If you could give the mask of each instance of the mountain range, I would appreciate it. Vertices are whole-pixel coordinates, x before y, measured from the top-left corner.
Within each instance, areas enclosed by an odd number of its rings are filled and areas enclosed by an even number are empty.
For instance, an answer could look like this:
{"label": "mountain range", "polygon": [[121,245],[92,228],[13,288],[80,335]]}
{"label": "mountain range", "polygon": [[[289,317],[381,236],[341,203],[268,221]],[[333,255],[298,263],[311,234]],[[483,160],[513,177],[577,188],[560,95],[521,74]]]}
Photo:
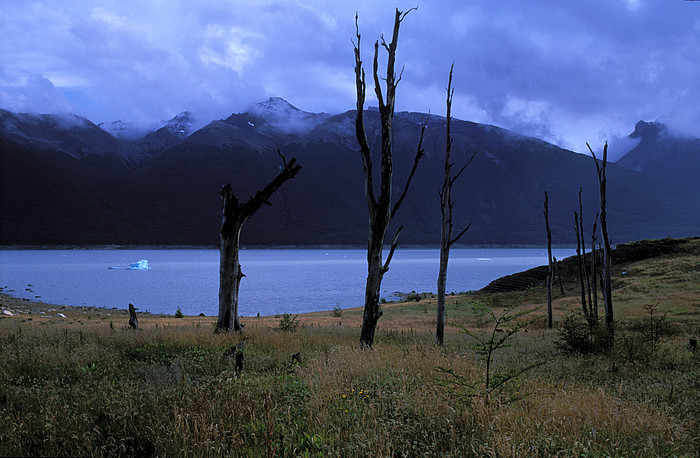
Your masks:
{"label": "mountain range", "polygon": [[[276,97],[195,130],[192,114],[184,112],[154,131],[129,139],[123,122],[99,125],[78,116],[19,114],[0,109],[0,245],[217,245],[220,222],[220,187],[228,182],[242,201],[267,184],[283,165],[277,149],[287,158],[296,157],[303,168],[296,178],[284,184],[268,205],[243,226],[242,241],[249,246],[286,246],[365,245],[367,236],[367,214],[361,161],[355,139],[354,110],[336,115],[305,112]],[[456,228],[473,223],[461,242],[468,245],[543,245],[546,240],[542,211],[545,190],[550,194],[550,221],[555,245],[575,243],[574,212],[578,210],[578,188],[583,187],[584,224],[587,243],[598,205],[598,184],[593,158],[493,126],[453,119],[453,161],[458,169],[477,153],[454,187]],[[613,244],[644,238],[699,235],[700,218],[700,139],[674,136],[663,124],[639,122],[630,137],[639,143],[618,161],[608,165],[608,223]],[[440,212],[438,192],[442,179],[445,142],[445,117],[430,115],[424,139],[425,155],[395,223],[406,225],[399,242],[405,245],[438,245]],[[424,113],[399,112],[394,117],[394,197],[399,196],[413,161]],[[371,146],[377,151],[381,140],[378,113],[370,108],[366,115],[366,130]]]}

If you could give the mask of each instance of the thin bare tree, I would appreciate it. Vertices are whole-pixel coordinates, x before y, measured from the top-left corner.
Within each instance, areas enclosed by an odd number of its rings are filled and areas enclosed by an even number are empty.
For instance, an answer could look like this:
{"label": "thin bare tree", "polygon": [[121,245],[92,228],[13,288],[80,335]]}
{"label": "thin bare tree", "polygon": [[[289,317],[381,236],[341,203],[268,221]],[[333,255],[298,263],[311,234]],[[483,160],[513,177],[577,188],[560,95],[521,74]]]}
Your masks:
{"label": "thin bare tree", "polygon": [[439,272],[437,284],[437,309],[436,332],[436,344],[443,345],[444,339],[446,283],[450,249],[452,245],[458,241],[470,227],[471,223],[464,228],[457,236],[453,238],[453,212],[454,202],[452,198],[452,188],[454,183],[473,159],[476,153],[472,155],[471,159],[464,165],[456,175],[452,176],[451,149],[452,145],[451,126],[451,108],[454,91],[452,87],[453,63],[449,75],[446,102],[446,142],[443,186],[439,192],[441,209],[441,236]]}
{"label": "thin bare tree", "polygon": [[594,317],[596,324],[598,321],[598,301],[596,272],[597,260],[596,242],[597,240],[597,224],[599,215],[597,212],[594,220],[591,238],[591,280],[592,302],[591,304],[593,308]]}
{"label": "thin bare tree", "polygon": [[614,332],[614,315],[612,298],[611,277],[611,247],[607,225],[607,214],[606,207],[607,201],[606,192],[607,180],[606,176],[607,158],[607,152],[608,146],[606,141],[604,146],[602,160],[599,162],[594,152],[588,143],[586,144],[593,157],[598,175],[600,199],[600,213],[599,215],[600,227],[603,240],[603,262],[602,269],[603,281],[602,288],[604,304],[605,320],[605,327],[610,333]]}
{"label": "thin bare tree", "polygon": [[548,259],[548,271],[546,284],[547,292],[547,328],[552,330],[553,326],[552,295],[552,285],[554,276],[554,272],[552,252],[552,239],[549,221],[549,215],[548,194],[545,190],[544,208],[543,212],[545,220],[547,237]]}
{"label": "thin bare tree", "polygon": [[574,212],[575,226],[575,230],[577,241],[576,254],[579,280],[579,284],[583,316],[590,322],[590,317],[586,299],[586,291],[583,271],[584,267],[585,257],[582,257],[581,250],[582,242],[581,244],[582,236],[582,230],[580,226],[580,222],[578,212]]}
{"label": "thin bare tree", "polygon": [[239,320],[238,307],[239,288],[241,280],[244,276],[239,261],[240,235],[243,224],[265,204],[270,205],[269,199],[278,188],[286,181],[294,177],[301,168],[293,157],[288,163],[278,149],[278,153],[282,159],[283,167],[279,173],[263,190],[259,190],[246,203],[240,203],[238,199],[234,194],[230,184],[223,186],[220,195],[223,201],[222,210],[222,223],[220,233],[220,268],[219,291],[219,307],[216,331],[241,331],[242,327]]}
{"label": "thin bare tree", "polygon": [[[397,77],[395,70],[395,63],[400,24],[409,12],[417,8],[412,8],[404,13],[396,9],[393,32],[391,42],[387,43],[382,36],[374,45],[373,76],[375,93],[378,101],[381,126],[381,161],[379,181],[380,186],[379,195],[375,195],[372,156],[364,126],[364,107],[366,87],[365,75],[360,54],[360,37],[357,14],[355,18],[356,26],[356,40],[354,44],[355,66],[355,77],[357,97],[357,110],[355,122],[356,135],[360,150],[365,181],[365,194],[369,211],[369,232],[367,256],[368,268],[360,346],[372,347],[377,323],[382,314],[379,305],[381,280],[388,269],[397,245],[397,240],[403,226],[399,227],[392,240],[387,257],[384,261],[382,252],[388,228],[405,198],[419,162],[424,153],[422,145],[426,122],[422,124],[420,138],[413,165],[402,193],[396,202],[392,204],[393,151],[392,134],[392,125],[394,113],[396,88],[401,79],[403,70]],[[387,53],[387,64],[385,78],[379,78],[378,57],[380,44]],[[386,96],[382,93],[381,79],[386,83]]]}
{"label": "thin bare tree", "polygon": [[591,290],[591,284],[587,265],[585,261],[586,257],[585,238],[583,232],[584,224],[583,220],[582,197],[582,187],[580,187],[578,195],[579,199],[579,226],[581,233],[581,247],[583,255],[583,261],[582,268],[584,275],[587,294],[588,300],[588,312],[589,320],[593,320],[593,310]]}

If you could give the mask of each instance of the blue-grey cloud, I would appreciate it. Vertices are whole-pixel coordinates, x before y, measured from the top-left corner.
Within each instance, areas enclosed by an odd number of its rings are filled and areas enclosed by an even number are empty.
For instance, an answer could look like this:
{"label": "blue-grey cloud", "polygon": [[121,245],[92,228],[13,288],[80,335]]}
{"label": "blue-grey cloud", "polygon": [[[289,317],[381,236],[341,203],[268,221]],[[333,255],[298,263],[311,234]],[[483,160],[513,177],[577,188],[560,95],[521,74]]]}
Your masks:
{"label": "blue-grey cloud", "polygon": [[[373,41],[391,33],[394,6],[366,0],[345,2],[309,1],[199,1],[141,2],[133,0],[99,3],[70,0],[4,0],[0,17],[2,76],[0,80],[0,106],[17,111],[73,111],[97,122],[118,119],[144,124],[165,120],[186,109],[196,113],[199,120],[221,118],[271,96],[281,96],[305,111],[340,113],[354,106],[353,56],[354,16],[358,11],[364,60],[370,72]],[[557,2],[549,0],[484,2],[399,0],[396,4],[403,10],[419,5],[402,23],[397,61],[406,68],[397,94],[397,110],[444,112],[444,95],[450,63],[455,62],[455,117],[490,123],[539,137],[582,152],[586,141],[596,144],[630,133],[638,120],[662,120],[684,132],[699,136],[700,64],[700,2],[661,2],[654,0],[590,0],[586,2]],[[368,104],[376,104],[368,87]]]}

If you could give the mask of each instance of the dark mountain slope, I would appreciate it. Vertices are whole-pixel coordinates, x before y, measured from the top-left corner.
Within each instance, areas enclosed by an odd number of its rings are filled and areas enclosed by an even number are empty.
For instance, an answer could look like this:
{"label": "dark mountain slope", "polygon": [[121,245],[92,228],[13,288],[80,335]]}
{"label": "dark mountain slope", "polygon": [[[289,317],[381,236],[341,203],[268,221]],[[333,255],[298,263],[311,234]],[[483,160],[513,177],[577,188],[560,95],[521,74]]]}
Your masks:
{"label": "dark mountain slope", "polygon": [[5,244],[81,244],[122,243],[123,234],[134,232],[135,228],[103,204],[103,192],[97,172],[87,164],[64,153],[53,151],[38,151],[0,136],[0,243]]}
{"label": "dark mountain slope", "polygon": [[662,123],[641,121],[636,124],[634,132],[628,137],[640,140],[639,144],[617,161],[618,165],[637,171],[657,180],[673,186],[679,189],[690,190],[700,194],[700,139],[686,136],[675,135]]}
{"label": "dark mountain slope", "polygon": [[[334,116],[312,116],[274,100],[260,109],[213,122],[188,137],[184,143],[162,132],[174,145],[127,167],[114,155],[88,155],[82,159],[2,139],[2,228],[0,244],[177,244],[217,245],[221,202],[218,194],[223,184],[231,183],[240,200],[245,200],[277,174],[282,162],[276,151],[278,147],[287,158],[296,157],[303,170],[275,194],[269,207],[264,207],[243,227],[242,240],[247,245],[365,245],[367,236],[367,214],[361,161],[354,136],[354,111]],[[578,210],[578,189],[583,186],[586,243],[598,206],[598,184],[592,158],[561,149],[540,140],[516,135],[501,128],[455,120],[453,158],[458,170],[477,151],[477,155],[455,185],[455,224],[459,229],[471,221],[472,227],[461,241],[466,244],[545,244],[542,208],[545,189],[550,193],[550,219],[555,244],[575,243],[573,213]],[[700,199],[697,194],[675,188],[611,163],[608,172],[608,218],[612,240],[617,243],[636,239],[696,235],[700,225]],[[445,142],[444,118],[432,116],[424,140],[425,153],[407,197],[394,223],[405,225],[400,244],[439,244],[439,189],[441,185]],[[397,113],[394,122],[394,199],[399,198],[413,162],[423,113]],[[378,113],[368,111],[366,131],[375,152],[380,149]]]}

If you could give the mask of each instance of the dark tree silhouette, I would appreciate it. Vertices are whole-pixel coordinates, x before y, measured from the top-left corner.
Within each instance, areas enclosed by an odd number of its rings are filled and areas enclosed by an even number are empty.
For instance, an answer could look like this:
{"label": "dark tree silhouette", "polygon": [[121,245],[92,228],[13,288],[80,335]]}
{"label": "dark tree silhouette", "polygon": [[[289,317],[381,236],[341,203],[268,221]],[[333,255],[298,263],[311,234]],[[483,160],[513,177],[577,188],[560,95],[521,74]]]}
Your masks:
{"label": "dark tree silhouette", "polygon": [[357,14],[355,18],[356,26],[356,43],[354,43],[355,67],[355,77],[357,96],[357,110],[355,124],[357,140],[360,148],[365,182],[365,194],[369,211],[369,233],[367,257],[368,268],[360,346],[372,347],[377,323],[383,312],[379,309],[380,287],[384,274],[388,271],[390,262],[397,246],[397,239],[403,227],[399,227],[392,240],[386,260],[382,260],[382,252],[388,227],[405,198],[423,152],[422,144],[426,123],[423,123],[413,166],[402,193],[392,206],[393,149],[392,132],[396,88],[402,77],[395,74],[395,60],[400,24],[407,14],[417,8],[413,8],[404,13],[396,9],[392,39],[389,44],[381,36],[381,47],[387,51],[387,66],[384,80],[386,87],[386,99],[384,97],[378,72],[378,58],[380,41],[376,41],[374,47],[373,76],[376,96],[378,101],[381,126],[381,162],[379,182],[380,186],[379,194],[375,196],[372,157],[364,127],[364,107],[366,87],[365,75],[360,54],[360,37]]}
{"label": "dark tree silhouette", "polygon": [[283,163],[283,169],[262,191],[258,190],[254,196],[244,203],[240,203],[238,199],[234,194],[230,184],[223,186],[220,195],[223,201],[222,210],[222,223],[220,233],[220,271],[218,320],[216,327],[216,332],[233,330],[238,331],[242,330],[239,320],[238,307],[238,300],[240,283],[243,275],[239,261],[240,235],[243,224],[265,204],[270,205],[269,200],[272,195],[284,182],[294,177],[301,168],[293,157],[288,164],[282,154],[278,151]]}
{"label": "dark tree silhouette", "polygon": [[548,194],[545,190],[544,208],[543,212],[545,220],[547,238],[548,256],[548,271],[546,284],[547,292],[547,328],[552,330],[553,326],[552,295],[552,285],[554,276],[554,272],[552,252],[552,239],[549,221],[549,215]]}
{"label": "dark tree silhouette", "polygon": [[471,224],[467,225],[457,236],[453,238],[453,212],[452,187],[454,183],[474,157],[476,152],[455,176],[452,176],[451,150],[452,143],[451,128],[451,108],[454,91],[452,85],[453,64],[450,70],[447,92],[446,105],[446,144],[444,170],[444,179],[442,188],[439,192],[441,208],[441,236],[439,272],[437,284],[437,309],[436,332],[436,343],[440,345],[444,343],[445,308],[446,280],[450,249],[469,228]]}
{"label": "dark tree silhouette", "polygon": [[588,143],[586,144],[594,160],[598,176],[600,196],[600,213],[599,215],[600,227],[603,240],[603,260],[602,271],[603,281],[602,288],[604,304],[605,320],[605,327],[610,333],[614,332],[614,315],[612,298],[611,277],[611,246],[608,233],[607,224],[607,215],[606,206],[607,202],[606,191],[607,181],[606,177],[607,157],[607,152],[608,146],[606,142],[604,146],[602,160],[599,162],[593,151]]}
{"label": "dark tree silhouette", "polygon": [[587,266],[585,261],[586,253],[585,242],[583,217],[582,200],[582,187],[580,187],[578,197],[579,195],[579,215],[578,213],[581,243],[581,247],[583,254],[583,263],[582,268],[584,275],[588,301],[588,312],[589,320],[593,320],[593,307],[590,278]]}
{"label": "dark tree silhouette", "polygon": [[582,257],[581,249],[583,236],[578,212],[574,212],[575,226],[575,230],[577,241],[576,253],[579,281],[579,287],[581,299],[581,306],[584,317],[590,322],[591,319],[586,299],[586,292],[584,276],[585,262],[585,252]]}
{"label": "dark tree silhouette", "polygon": [[596,213],[593,226],[591,240],[591,289],[592,301],[591,305],[593,308],[594,318],[597,324],[599,318],[598,313],[598,305],[597,282],[597,253],[596,249],[597,231],[598,213]]}

